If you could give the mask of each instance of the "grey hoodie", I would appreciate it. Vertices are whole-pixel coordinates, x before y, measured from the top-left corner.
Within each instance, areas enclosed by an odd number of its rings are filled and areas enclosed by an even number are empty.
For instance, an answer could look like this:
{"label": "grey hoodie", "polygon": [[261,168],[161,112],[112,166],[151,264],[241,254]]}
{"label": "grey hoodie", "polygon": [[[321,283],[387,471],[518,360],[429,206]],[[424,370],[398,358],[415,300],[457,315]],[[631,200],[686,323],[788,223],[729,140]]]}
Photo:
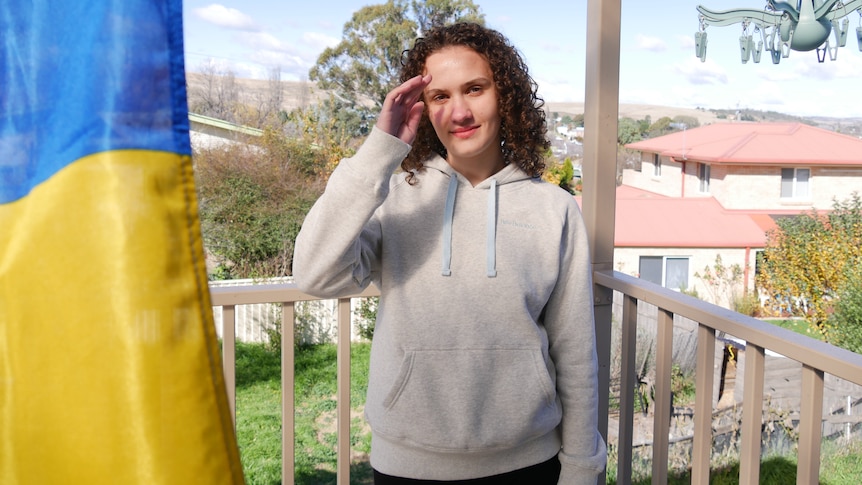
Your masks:
{"label": "grey hoodie", "polygon": [[372,282],[382,291],[373,341],[365,415],[372,430],[371,466],[387,475],[435,480],[461,480],[494,475],[537,464],[558,454],[562,464],[560,484],[593,483],[605,466],[606,450],[597,428],[597,371],[589,257],[587,238],[578,205],[564,190],[529,176],[513,163],[474,187],[437,155],[427,161],[411,186],[403,174],[392,175],[411,147],[375,128],[354,157],[343,160],[332,174],[325,191],[308,214],[295,244],[294,277],[301,290],[320,297],[335,297],[357,292]]}

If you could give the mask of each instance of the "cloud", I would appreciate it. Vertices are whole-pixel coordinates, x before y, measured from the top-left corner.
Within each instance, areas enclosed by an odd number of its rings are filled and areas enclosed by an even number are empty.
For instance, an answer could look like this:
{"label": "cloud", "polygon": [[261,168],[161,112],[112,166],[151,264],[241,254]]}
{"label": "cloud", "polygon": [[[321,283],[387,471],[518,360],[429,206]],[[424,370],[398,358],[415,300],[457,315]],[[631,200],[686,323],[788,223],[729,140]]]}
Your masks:
{"label": "cloud", "polygon": [[543,98],[546,103],[555,102],[555,103],[566,102],[584,102],[584,87],[583,83],[572,80],[565,80],[553,81],[543,78],[536,78],[539,96]]}
{"label": "cloud", "polygon": [[259,28],[251,17],[236,9],[226,7],[219,4],[210,4],[210,5],[194,9],[193,11],[195,15],[205,21],[220,27],[234,30],[249,31],[259,30]]}
{"label": "cloud", "polygon": [[680,48],[686,50],[690,50],[694,53],[695,45],[695,41],[693,36],[687,35],[686,36],[682,35],[677,35],[676,37]]}
{"label": "cloud", "polygon": [[278,67],[283,71],[291,73],[298,72],[307,72],[310,66],[309,62],[296,55],[284,52],[266,51],[259,51],[252,54],[249,60],[254,62],[259,65],[266,66]]}
{"label": "cloud", "polygon": [[667,46],[663,40],[659,38],[655,37],[648,36],[641,34],[637,34],[635,37],[636,45],[638,49],[651,51],[654,52],[662,52],[666,50]]}
{"label": "cloud", "polygon": [[301,41],[303,44],[317,50],[321,51],[328,47],[333,47],[339,43],[339,39],[327,35],[314,32],[306,32],[302,34]]}
{"label": "cloud", "polygon": [[814,53],[798,52],[793,52],[790,57],[800,56],[798,68],[799,77],[824,81],[832,81],[840,79],[859,79],[862,75],[862,59],[859,52],[845,48],[838,48],[836,60],[832,61],[828,53],[823,63],[818,62]]}
{"label": "cloud", "polygon": [[[803,79],[808,68],[800,68],[798,67],[794,69],[788,68],[782,69],[782,67],[772,65],[771,58],[767,63],[762,60],[760,64],[765,67],[758,70],[759,77],[768,82],[778,83]],[[782,64],[787,64],[787,59],[782,59]]]}
{"label": "cloud", "polygon": [[724,68],[716,63],[709,60],[702,62],[699,59],[695,58],[683,63],[677,63],[672,67],[672,71],[677,75],[682,77],[692,84],[699,85],[724,84],[728,84],[728,75]]}
{"label": "cloud", "polygon": [[287,45],[271,34],[264,32],[242,32],[236,37],[241,44],[254,50],[268,50],[284,52],[292,50]]}

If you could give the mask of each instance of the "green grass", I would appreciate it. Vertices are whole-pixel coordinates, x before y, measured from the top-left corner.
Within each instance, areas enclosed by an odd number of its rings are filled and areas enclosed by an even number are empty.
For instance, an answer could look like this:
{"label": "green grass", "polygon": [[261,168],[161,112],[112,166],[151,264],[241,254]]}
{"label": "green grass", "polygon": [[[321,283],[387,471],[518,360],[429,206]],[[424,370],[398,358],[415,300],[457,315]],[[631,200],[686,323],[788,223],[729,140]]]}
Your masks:
{"label": "green grass", "polygon": [[[237,436],[247,485],[269,485],[281,483],[281,406],[280,355],[265,349],[263,345],[237,343],[236,355],[237,359]],[[297,348],[295,355],[295,467],[295,484],[300,485],[334,484],[336,479],[336,460],[335,446],[337,438],[335,429],[336,391],[336,348],[333,344]],[[367,383],[367,374],[370,344],[353,344],[351,351],[351,408],[360,410],[364,402]],[[370,451],[370,435],[363,427],[363,419],[357,416],[351,422],[351,446],[355,453],[366,454]],[[371,471],[366,459],[351,465],[351,484],[370,483]]]}
{"label": "green grass", "polygon": [[[862,474],[862,443],[856,441],[849,444],[830,441],[822,442],[819,485],[856,485],[860,483],[859,478]],[[760,466],[760,485],[782,485],[796,483],[797,463],[795,452],[787,452],[780,455],[771,454],[762,458]],[[712,485],[735,485],[739,483],[740,466],[738,462],[733,461],[725,466],[711,466],[709,483]],[[691,483],[691,473],[689,469],[682,471],[669,471],[667,485],[683,485]],[[616,485],[616,460],[608,464],[607,484]],[[650,475],[634,477],[631,483],[635,485],[643,485],[652,484]],[[648,459],[638,464],[649,468],[650,464]]]}
{"label": "green grass", "polygon": [[[281,441],[280,356],[267,350],[262,345],[237,343],[237,434],[247,485],[272,485],[281,483]],[[336,383],[336,349],[334,345],[318,345],[297,349],[295,359],[296,447],[296,465],[295,484],[301,485],[336,484],[335,429],[334,423]],[[857,484],[862,473],[862,443],[856,442],[848,446],[825,441],[822,447],[820,485]],[[351,352],[351,406],[356,412],[362,408],[365,396],[370,344],[353,344]],[[796,482],[796,457],[791,453],[778,456],[765,456],[761,463],[761,484],[783,484]],[[370,453],[370,434],[362,425],[362,417],[354,417],[351,424],[352,450],[361,454]],[[710,473],[710,484],[738,484],[739,464],[732,462],[725,466],[714,465]],[[360,459],[351,464],[351,484],[371,484],[371,470],[367,460]],[[691,482],[690,470],[669,472],[668,484],[686,484]],[[676,371],[673,380],[676,391],[686,396],[688,384]],[[609,463],[608,484],[616,484],[616,464],[613,451]],[[632,481],[635,485],[652,483],[649,476],[638,476]]]}
{"label": "green grass", "polygon": [[807,320],[800,318],[793,318],[791,319],[770,319],[764,320],[767,322],[795,332],[804,335],[821,340],[823,340],[823,335],[819,332],[813,330]]}

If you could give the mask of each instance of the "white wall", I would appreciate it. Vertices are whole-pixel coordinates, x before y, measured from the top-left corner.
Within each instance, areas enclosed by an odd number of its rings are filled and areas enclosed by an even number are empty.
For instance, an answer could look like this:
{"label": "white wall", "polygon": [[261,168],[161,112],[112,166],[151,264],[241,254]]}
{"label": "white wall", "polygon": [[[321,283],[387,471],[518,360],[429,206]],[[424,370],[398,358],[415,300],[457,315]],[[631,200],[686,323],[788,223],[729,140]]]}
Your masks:
{"label": "white wall", "polygon": [[812,208],[827,210],[833,208],[833,200],[846,201],[856,191],[862,194],[862,168],[798,167],[810,169],[809,196],[801,198],[781,198],[781,166],[743,166],[710,164],[710,186],[708,194],[700,192],[698,174],[699,161],[685,161],[683,174],[683,165],[663,157],[661,176],[654,176],[653,154],[643,153],[641,163],[641,172],[629,168],[623,171],[623,184],[670,197],[714,197],[725,209],[738,210],[808,211]]}
{"label": "white wall", "polygon": [[[742,295],[744,289],[753,290],[756,258],[756,250],[752,249],[747,252],[744,248],[635,248],[616,247],[614,255],[614,269],[623,273],[637,277],[639,276],[639,261],[641,256],[664,256],[685,257],[689,258],[688,290],[696,290],[700,298],[727,308],[731,308],[732,296],[727,294],[719,295],[700,278],[696,277],[695,273],[705,276],[705,268],[713,269],[716,262],[716,256],[720,255],[724,266],[728,268],[737,264],[743,271],[743,279],[734,290],[738,295]],[[746,281],[744,272],[747,262],[749,269]]]}
{"label": "white wall", "polygon": [[[299,344],[335,343],[337,338],[337,300],[318,300],[297,303],[297,327],[293,330]],[[251,305],[236,305],[235,310],[235,331],[237,340],[243,342],[268,342],[267,329],[274,329],[281,326],[281,304],[262,303]],[[210,287],[244,286],[263,283],[250,279],[235,280],[209,281]],[[360,341],[357,323],[359,319],[356,314],[358,300],[354,298],[351,302],[351,341]],[[223,316],[222,307],[212,307],[217,336],[222,338]],[[265,283],[283,283],[292,282],[292,277],[268,279]]]}
{"label": "white wall", "polygon": [[653,154],[646,153],[642,153],[642,157],[640,162],[641,170],[637,171],[632,169],[627,169],[623,171],[623,184],[649,191],[670,197],[682,197],[682,165],[673,161],[666,157],[661,157],[661,176],[654,175],[655,171]]}

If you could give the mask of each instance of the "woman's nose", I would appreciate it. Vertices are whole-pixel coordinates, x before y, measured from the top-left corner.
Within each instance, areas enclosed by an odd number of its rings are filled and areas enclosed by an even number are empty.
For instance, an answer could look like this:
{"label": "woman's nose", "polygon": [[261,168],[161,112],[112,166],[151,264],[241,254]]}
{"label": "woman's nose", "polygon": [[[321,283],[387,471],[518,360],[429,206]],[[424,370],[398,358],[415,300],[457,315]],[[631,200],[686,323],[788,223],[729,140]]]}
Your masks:
{"label": "woman's nose", "polygon": [[468,120],[472,118],[472,114],[469,105],[463,97],[453,97],[451,105],[452,109],[451,116],[452,121],[457,122],[461,122]]}

